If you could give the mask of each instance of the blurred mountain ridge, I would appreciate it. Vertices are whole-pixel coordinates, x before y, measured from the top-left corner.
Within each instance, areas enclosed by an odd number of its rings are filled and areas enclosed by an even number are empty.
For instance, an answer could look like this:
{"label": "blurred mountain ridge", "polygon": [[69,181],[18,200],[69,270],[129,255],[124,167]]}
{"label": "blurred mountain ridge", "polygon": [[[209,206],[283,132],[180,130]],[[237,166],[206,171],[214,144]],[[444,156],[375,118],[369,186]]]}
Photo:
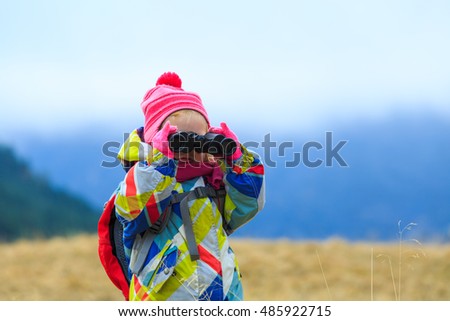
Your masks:
{"label": "blurred mountain ridge", "polygon": [[19,238],[38,238],[59,235],[70,235],[82,232],[90,232],[95,231],[98,218],[94,207],[80,197],[76,197],[60,188],[53,186],[45,179],[32,172],[25,161],[18,158],[10,147],[0,145],[0,241],[12,241]]}

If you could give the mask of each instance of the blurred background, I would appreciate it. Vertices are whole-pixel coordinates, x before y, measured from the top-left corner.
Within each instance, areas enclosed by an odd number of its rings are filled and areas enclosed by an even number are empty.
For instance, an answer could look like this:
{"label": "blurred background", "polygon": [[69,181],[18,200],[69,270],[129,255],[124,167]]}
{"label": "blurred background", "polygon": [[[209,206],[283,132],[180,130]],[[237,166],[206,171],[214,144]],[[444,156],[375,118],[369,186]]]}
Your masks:
{"label": "blurred background", "polygon": [[[95,231],[101,208],[125,174],[120,167],[104,167],[118,149],[105,149],[105,143],[122,142],[125,134],[144,124],[139,102],[163,72],[174,71],[180,75],[185,90],[200,93],[214,126],[225,120],[243,142],[252,142],[266,164],[267,206],[253,221],[237,232],[235,236],[267,239],[324,240],[337,237],[351,241],[390,241],[399,239],[399,230],[413,222],[410,236],[422,242],[448,242],[450,238],[450,55],[450,2],[443,0],[413,1],[233,1],[215,3],[208,1],[84,1],[17,1],[1,1],[0,27],[0,240],[7,241],[28,237],[43,237]],[[311,142],[319,143],[322,149],[311,148],[307,160],[324,160],[320,166],[311,169],[302,161],[292,165],[297,156],[304,160],[304,146]],[[326,153],[341,143],[338,153],[347,166],[335,158],[326,166]],[[268,149],[264,142],[268,135],[275,146]],[[332,133],[332,142],[326,139],[327,132]],[[290,148],[279,148],[288,141]]]}

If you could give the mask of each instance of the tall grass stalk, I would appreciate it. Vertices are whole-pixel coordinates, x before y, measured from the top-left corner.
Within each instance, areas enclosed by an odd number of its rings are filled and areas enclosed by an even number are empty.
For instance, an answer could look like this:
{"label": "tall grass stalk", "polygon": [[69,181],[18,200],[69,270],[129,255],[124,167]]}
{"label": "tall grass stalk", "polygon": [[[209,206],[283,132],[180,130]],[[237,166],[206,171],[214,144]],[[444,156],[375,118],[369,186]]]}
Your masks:
{"label": "tall grass stalk", "polygon": [[317,250],[316,249],[316,253],[318,260],[322,275],[327,289],[330,300],[332,300],[332,297],[328,284],[323,268],[319,254]]}
{"label": "tall grass stalk", "polygon": [[399,220],[398,224],[399,244],[399,252],[398,257],[399,255],[398,272],[398,300],[401,300],[402,280],[402,265],[403,259],[402,261],[403,251],[403,233],[406,231],[410,231],[413,227],[417,225],[416,223],[411,223],[407,224],[404,228],[401,228],[401,220]]}
{"label": "tall grass stalk", "polygon": [[383,257],[387,259],[388,261],[389,266],[390,270],[391,278],[393,286],[394,296],[395,296],[395,300],[398,301],[398,296],[397,292],[396,281],[394,273],[394,271],[392,263],[391,258],[389,255],[385,254],[380,254],[376,257],[379,258]]}
{"label": "tall grass stalk", "polygon": [[[384,257],[388,259],[391,276],[395,296],[395,300],[399,301],[402,297],[402,287],[403,267],[404,253],[403,245],[404,241],[404,231],[410,231],[413,227],[418,225],[415,223],[408,223],[405,227],[401,228],[401,219],[398,223],[398,240],[399,238],[398,247],[398,261],[397,280],[395,279],[394,270],[390,256],[385,254],[381,254],[376,257]],[[419,253],[416,252],[410,257],[415,258],[421,257]],[[373,291],[373,266],[372,268],[372,277],[371,281],[372,283],[371,287],[371,291]],[[409,240],[421,246],[420,242],[414,239]],[[422,255],[425,256],[422,250]],[[372,261],[373,259],[373,252],[372,254]],[[372,300],[373,298],[373,292],[372,294]]]}
{"label": "tall grass stalk", "polygon": [[391,274],[391,278],[393,283],[393,288],[396,302],[397,300],[398,302],[399,298],[397,292],[395,278],[393,269],[392,262],[390,258],[391,257],[388,257],[389,265]]}
{"label": "tall grass stalk", "polygon": [[373,289],[374,285],[374,258],[373,260],[374,254],[374,250],[372,246],[371,251],[371,301],[374,301],[374,293]]}

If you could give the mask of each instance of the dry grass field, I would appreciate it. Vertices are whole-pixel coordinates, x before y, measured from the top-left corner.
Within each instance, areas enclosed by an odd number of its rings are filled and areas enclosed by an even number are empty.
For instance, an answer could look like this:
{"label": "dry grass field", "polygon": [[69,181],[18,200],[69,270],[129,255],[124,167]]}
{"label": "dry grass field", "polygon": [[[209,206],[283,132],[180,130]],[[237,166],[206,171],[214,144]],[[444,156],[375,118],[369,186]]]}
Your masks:
{"label": "dry grass field", "polygon": [[[450,245],[438,245],[402,244],[401,252],[398,244],[349,243],[339,240],[317,242],[265,241],[232,239],[232,245],[240,263],[246,300],[292,300],[296,301],[311,300],[352,300],[450,300]],[[97,235],[81,235],[76,237],[34,241],[20,241],[9,244],[0,244],[0,300],[122,300],[121,294],[109,281],[97,257]]]}

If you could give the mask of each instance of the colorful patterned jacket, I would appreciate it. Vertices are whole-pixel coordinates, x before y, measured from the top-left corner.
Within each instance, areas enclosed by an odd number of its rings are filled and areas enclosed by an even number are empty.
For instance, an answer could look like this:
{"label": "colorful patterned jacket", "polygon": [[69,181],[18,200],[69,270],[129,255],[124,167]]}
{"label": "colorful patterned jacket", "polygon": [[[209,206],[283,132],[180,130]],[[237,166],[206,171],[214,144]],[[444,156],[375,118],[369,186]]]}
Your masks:
{"label": "colorful patterned jacket", "polygon": [[243,294],[239,269],[235,256],[230,246],[224,227],[235,230],[250,220],[263,208],[265,200],[264,185],[264,167],[258,156],[242,147],[243,156],[232,163],[221,162],[220,166],[223,173],[223,182],[226,192],[223,216],[212,198],[202,198],[191,200],[188,204],[192,227],[199,254],[199,260],[191,260],[186,237],[186,231],[181,216],[179,204],[173,204],[167,225],[160,234],[155,234],[142,267],[137,272],[133,267],[148,236],[148,228],[152,226],[168,207],[173,194],[186,192],[200,186],[205,186],[206,180],[201,176],[182,182],[177,182],[176,177],[178,162],[165,156],[157,150],[153,148],[153,161],[149,164],[144,160],[132,166],[118,187],[115,204],[117,216],[124,226],[124,239],[125,253],[128,261],[131,280],[129,300],[243,300]]}

